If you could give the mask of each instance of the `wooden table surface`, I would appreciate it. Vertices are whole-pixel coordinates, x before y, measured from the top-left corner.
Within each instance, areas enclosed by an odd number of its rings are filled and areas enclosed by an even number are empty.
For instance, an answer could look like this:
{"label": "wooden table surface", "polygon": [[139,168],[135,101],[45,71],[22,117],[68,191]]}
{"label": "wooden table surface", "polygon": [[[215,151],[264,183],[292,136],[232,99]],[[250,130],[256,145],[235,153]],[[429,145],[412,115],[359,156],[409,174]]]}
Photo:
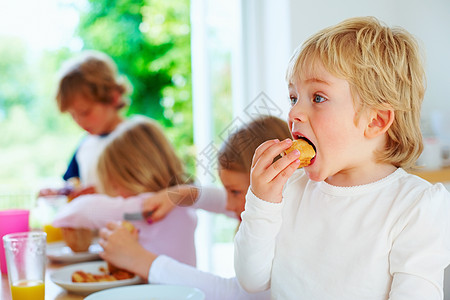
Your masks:
{"label": "wooden table surface", "polygon": [[[47,267],[46,273],[45,286],[45,300],[77,300],[84,299],[86,296],[79,295],[67,292],[66,290],[59,286],[54,283],[50,278],[50,274],[56,270],[67,265],[68,264],[61,264],[49,263]],[[0,300],[11,300],[11,296],[9,283],[7,274],[1,274],[1,281],[2,281],[0,294],[1,296]]]}
{"label": "wooden table surface", "polygon": [[419,170],[410,171],[410,173],[417,175],[430,182],[433,183],[439,182],[444,183],[450,183],[450,166],[449,166],[434,170],[419,169]]}

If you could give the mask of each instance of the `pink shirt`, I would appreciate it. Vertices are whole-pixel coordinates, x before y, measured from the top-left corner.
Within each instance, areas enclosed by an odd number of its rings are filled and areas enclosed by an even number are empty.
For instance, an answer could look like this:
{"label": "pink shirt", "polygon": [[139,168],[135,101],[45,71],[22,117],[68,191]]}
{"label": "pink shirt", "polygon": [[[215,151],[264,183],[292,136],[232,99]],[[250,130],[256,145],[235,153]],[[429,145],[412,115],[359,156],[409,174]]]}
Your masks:
{"label": "pink shirt", "polygon": [[[156,254],[163,254],[173,258],[181,262],[194,266],[196,265],[196,260],[194,236],[197,220],[195,209],[187,207],[176,207],[162,220],[149,225],[144,221],[131,221],[139,231],[139,241],[144,248]],[[120,197],[112,197],[101,194],[84,195],[77,198],[63,207],[58,213],[53,223],[54,227],[80,227],[94,229],[99,229],[106,226],[107,222],[123,220],[124,213],[132,213],[141,212],[142,200],[152,195],[154,193],[144,193],[139,195],[126,198]]]}

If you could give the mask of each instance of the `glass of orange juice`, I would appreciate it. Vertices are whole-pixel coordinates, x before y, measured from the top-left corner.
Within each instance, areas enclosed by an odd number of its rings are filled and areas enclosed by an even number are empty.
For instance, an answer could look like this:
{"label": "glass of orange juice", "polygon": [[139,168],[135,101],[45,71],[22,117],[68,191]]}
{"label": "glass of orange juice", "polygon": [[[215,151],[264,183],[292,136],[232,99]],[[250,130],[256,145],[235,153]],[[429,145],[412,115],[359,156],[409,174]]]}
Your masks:
{"label": "glass of orange juice", "polygon": [[63,240],[63,237],[61,228],[54,227],[53,225],[49,224],[45,224],[43,227],[43,231],[47,233],[47,242],[50,243],[61,241]]}
{"label": "glass of orange juice", "polygon": [[7,266],[8,276],[11,289],[12,300],[24,300],[28,299],[39,300],[44,300],[45,296],[45,274],[46,252],[46,233],[41,231],[32,231],[26,232],[8,234],[3,237]]}

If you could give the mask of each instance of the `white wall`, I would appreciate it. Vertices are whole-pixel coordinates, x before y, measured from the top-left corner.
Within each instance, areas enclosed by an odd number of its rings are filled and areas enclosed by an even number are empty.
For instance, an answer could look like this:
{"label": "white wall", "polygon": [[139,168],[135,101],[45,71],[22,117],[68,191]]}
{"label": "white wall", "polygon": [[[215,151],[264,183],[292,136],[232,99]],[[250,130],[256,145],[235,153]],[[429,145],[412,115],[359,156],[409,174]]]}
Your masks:
{"label": "white wall", "polygon": [[288,110],[287,93],[284,78],[285,69],[289,58],[294,49],[308,37],[320,29],[337,23],[348,17],[373,15],[390,26],[401,26],[416,36],[421,43],[425,54],[427,79],[427,90],[423,106],[423,115],[426,119],[433,110],[450,110],[450,0],[381,0],[377,1],[367,0],[345,0],[341,1],[327,0],[304,1],[296,0],[241,0],[243,8],[243,18],[247,21],[247,25],[243,28],[246,36],[252,36],[242,45],[246,46],[245,53],[249,59],[245,62],[247,89],[247,101],[262,91],[266,92],[269,97],[283,103],[283,109]]}
{"label": "white wall", "polygon": [[348,17],[372,15],[383,21],[390,26],[401,26],[416,36],[421,43],[426,57],[427,90],[423,106],[424,115],[434,109],[447,108],[450,112],[450,0],[433,0],[429,1],[417,0],[393,0],[371,1],[352,0],[338,1],[325,0],[315,1],[299,1],[291,0],[291,17],[293,30],[291,38],[294,44],[299,44],[308,36],[321,28],[334,24]]}
{"label": "white wall", "polygon": [[238,71],[238,85],[233,83],[233,90],[237,87],[240,97],[234,98],[234,106],[236,115],[243,110],[262,93],[263,93],[283,111],[281,117],[286,117],[289,106],[285,77],[285,71],[291,53],[289,4],[288,0],[240,0],[241,16],[241,34],[238,38],[237,46],[232,59],[240,66],[232,71]]}

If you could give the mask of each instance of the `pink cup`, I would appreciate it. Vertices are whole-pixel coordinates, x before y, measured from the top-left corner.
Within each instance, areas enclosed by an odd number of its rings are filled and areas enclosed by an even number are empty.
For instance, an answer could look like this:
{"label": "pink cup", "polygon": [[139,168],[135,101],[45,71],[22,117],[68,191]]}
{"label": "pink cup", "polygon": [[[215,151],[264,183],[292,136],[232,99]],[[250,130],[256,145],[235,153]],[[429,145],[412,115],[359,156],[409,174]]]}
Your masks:
{"label": "pink cup", "polygon": [[3,236],[10,233],[23,232],[29,231],[29,210],[18,209],[0,210],[0,268],[2,273],[5,274],[7,273],[7,269],[3,241]]}

